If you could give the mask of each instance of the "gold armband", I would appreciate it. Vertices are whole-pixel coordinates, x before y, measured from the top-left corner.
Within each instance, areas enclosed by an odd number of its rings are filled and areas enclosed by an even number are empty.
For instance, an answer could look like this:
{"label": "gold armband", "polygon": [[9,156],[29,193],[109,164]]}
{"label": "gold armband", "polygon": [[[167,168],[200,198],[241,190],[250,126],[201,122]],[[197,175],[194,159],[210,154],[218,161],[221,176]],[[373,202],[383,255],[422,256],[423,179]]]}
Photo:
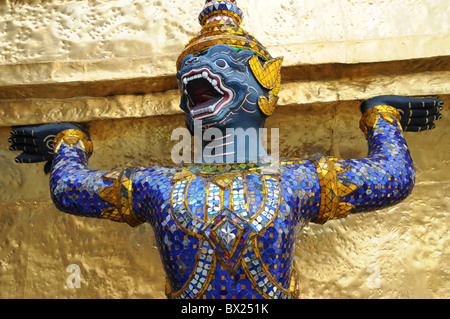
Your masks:
{"label": "gold armband", "polygon": [[340,158],[332,157],[326,157],[316,153],[311,159],[314,163],[316,167],[318,175],[320,188],[320,202],[319,211],[317,217],[313,222],[319,224],[323,224],[329,220],[341,218],[347,216],[354,207],[354,205],[342,201],[342,198],[350,194],[356,190],[357,186],[349,181],[342,183],[338,178],[339,175],[344,173],[351,169],[351,165],[343,166],[339,163],[337,163]]}
{"label": "gold armband", "polygon": [[125,222],[131,226],[136,227],[143,223],[143,222],[138,219],[134,213],[133,206],[133,193],[131,176],[139,166],[132,162],[123,167],[114,169],[103,174],[102,179],[112,183],[111,186],[105,188],[98,194],[100,198],[112,205],[112,208],[105,209],[101,214],[102,218],[104,218],[120,222]]}
{"label": "gold armband", "polygon": [[360,121],[360,128],[367,138],[368,129],[372,130],[375,128],[380,118],[391,124],[397,122],[401,130],[400,120],[401,118],[399,111],[395,108],[391,106],[385,105],[379,105],[381,106],[376,106],[370,109],[364,113]]}
{"label": "gold armband", "polygon": [[79,143],[83,148],[86,152],[88,157],[92,156],[93,149],[93,145],[87,134],[79,130],[73,129],[68,129],[70,130],[65,130],[59,133],[55,138],[53,143],[55,152],[56,153],[60,147],[63,142],[68,145],[71,146],[75,145]]}

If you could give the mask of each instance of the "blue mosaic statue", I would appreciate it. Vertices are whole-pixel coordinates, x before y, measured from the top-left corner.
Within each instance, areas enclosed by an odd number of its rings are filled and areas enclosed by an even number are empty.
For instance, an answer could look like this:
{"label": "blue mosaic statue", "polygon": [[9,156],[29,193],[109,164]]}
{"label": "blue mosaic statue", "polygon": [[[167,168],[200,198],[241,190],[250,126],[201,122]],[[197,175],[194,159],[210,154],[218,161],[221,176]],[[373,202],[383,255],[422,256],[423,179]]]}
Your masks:
{"label": "blue mosaic statue", "polygon": [[[368,141],[369,152],[366,158],[346,160],[317,154],[304,160],[275,158],[265,152],[261,142],[260,130],[275,108],[280,85],[281,59],[271,57],[262,45],[241,28],[242,13],[233,1],[208,1],[199,18],[203,29],[186,47],[177,62],[177,77],[182,94],[180,107],[186,114],[186,125],[194,135],[197,124],[203,134],[210,128],[215,128],[215,137],[202,143],[201,162],[164,167],[142,167],[134,163],[108,171],[97,171],[88,169],[88,160],[94,148],[88,134],[80,125],[65,123],[13,128],[11,139],[11,150],[24,152],[15,159],[20,163],[49,162],[51,195],[57,208],[66,213],[125,222],[134,227],[146,222],[152,225],[166,274],[166,293],[169,298],[295,298],[299,296],[297,276],[292,265],[297,232],[310,222],[319,224],[351,214],[383,208],[398,203],[411,193],[415,176],[413,164],[402,131],[420,131],[434,128],[434,121],[441,117],[442,101],[436,98],[413,98],[401,96],[380,96],[364,101],[361,106],[362,116],[360,126]],[[253,129],[257,142],[253,148],[241,143],[242,133]]]}

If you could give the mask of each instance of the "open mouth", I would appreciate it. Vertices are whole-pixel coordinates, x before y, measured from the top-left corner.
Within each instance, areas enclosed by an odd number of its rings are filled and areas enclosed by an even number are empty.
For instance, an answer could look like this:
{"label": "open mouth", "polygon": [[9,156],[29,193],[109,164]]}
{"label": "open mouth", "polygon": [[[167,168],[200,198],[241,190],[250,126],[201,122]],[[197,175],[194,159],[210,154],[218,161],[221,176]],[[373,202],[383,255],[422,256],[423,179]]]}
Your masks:
{"label": "open mouth", "polygon": [[199,69],[195,69],[183,75],[181,79],[182,91],[186,95],[188,107],[193,118],[197,120],[211,117],[217,114],[225,107],[231,103],[233,96],[233,91],[224,86],[222,82],[221,77],[213,73],[208,68],[203,68]]}

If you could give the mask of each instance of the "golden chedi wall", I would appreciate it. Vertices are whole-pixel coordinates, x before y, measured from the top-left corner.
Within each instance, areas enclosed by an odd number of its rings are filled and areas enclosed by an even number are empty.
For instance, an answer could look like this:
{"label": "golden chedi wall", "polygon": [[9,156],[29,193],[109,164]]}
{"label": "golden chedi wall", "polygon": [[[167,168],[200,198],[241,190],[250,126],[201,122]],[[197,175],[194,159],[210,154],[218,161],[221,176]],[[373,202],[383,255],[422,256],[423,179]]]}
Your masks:
{"label": "golden chedi wall", "polygon": [[[197,15],[203,6],[203,0],[171,1],[9,1],[0,2],[0,159],[0,298],[164,298],[164,273],[150,225],[144,225],[134,229],[124,224],[63,214],[54,207],[48,191],[48,177],[43,172],[43,164],[21,165],[14,163],[15,154],[7,150],[10,126],[64,121],[87,122],[94,145],[94,153],[90,160],[91,169],[107,170],[133,160],[143,165],[161,165],[170,163],[171,131],[185,124],[178,106],[179,94],[174,76],[176,59],[184,45],[199,28]],[[438,96],[445,101],[444,117],[431,132],[405,134],[417,170],[416,185],[411,196],[399,205],[373,213],[354,215],[322,225],[308,225],[299,236],[295,258],[302,298],[450,298],[449,250],[450,192],[450,19],[447,0],[368,1],[364,0],[290,1],[240,0],[239,5],[245,12],[243,26],[267,47],[273,56],[284,56],[283,80],[278,109],[266,125],[280,130],[280,155],[288,157],[305,157],[317,153],[352,158],[364,157],[368,149],[359,126],[361,100],[380,94],[398,94],[416,96]],[[69,288],[70,265],[78,265],[81,276],[80,288]]]}

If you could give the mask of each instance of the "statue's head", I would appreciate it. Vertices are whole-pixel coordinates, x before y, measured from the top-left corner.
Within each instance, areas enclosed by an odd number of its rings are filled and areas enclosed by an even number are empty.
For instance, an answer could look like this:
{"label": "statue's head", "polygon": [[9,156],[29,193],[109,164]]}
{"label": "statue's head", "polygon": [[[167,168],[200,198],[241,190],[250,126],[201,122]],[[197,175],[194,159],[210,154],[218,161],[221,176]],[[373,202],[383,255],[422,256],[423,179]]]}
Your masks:
{"label": "statue's head", "polygon": [[277,95],[280,87],[280,80],[281,58],[273,59],[267,51],[258,41],[239,26],[242,20],[242,12],[237,6],[235,1],[207,1],[205,6],[199,17],[202,28],[199,34],[189,42],[177,61],[177,77],[180,90],[182,94],[180,107],[186,114],[186,123],[191,130],[194,121],[200,121],[203,127],[233,128],[242,127],[260,127],[264,126],[265,119],[273,113],[278,99]]}

